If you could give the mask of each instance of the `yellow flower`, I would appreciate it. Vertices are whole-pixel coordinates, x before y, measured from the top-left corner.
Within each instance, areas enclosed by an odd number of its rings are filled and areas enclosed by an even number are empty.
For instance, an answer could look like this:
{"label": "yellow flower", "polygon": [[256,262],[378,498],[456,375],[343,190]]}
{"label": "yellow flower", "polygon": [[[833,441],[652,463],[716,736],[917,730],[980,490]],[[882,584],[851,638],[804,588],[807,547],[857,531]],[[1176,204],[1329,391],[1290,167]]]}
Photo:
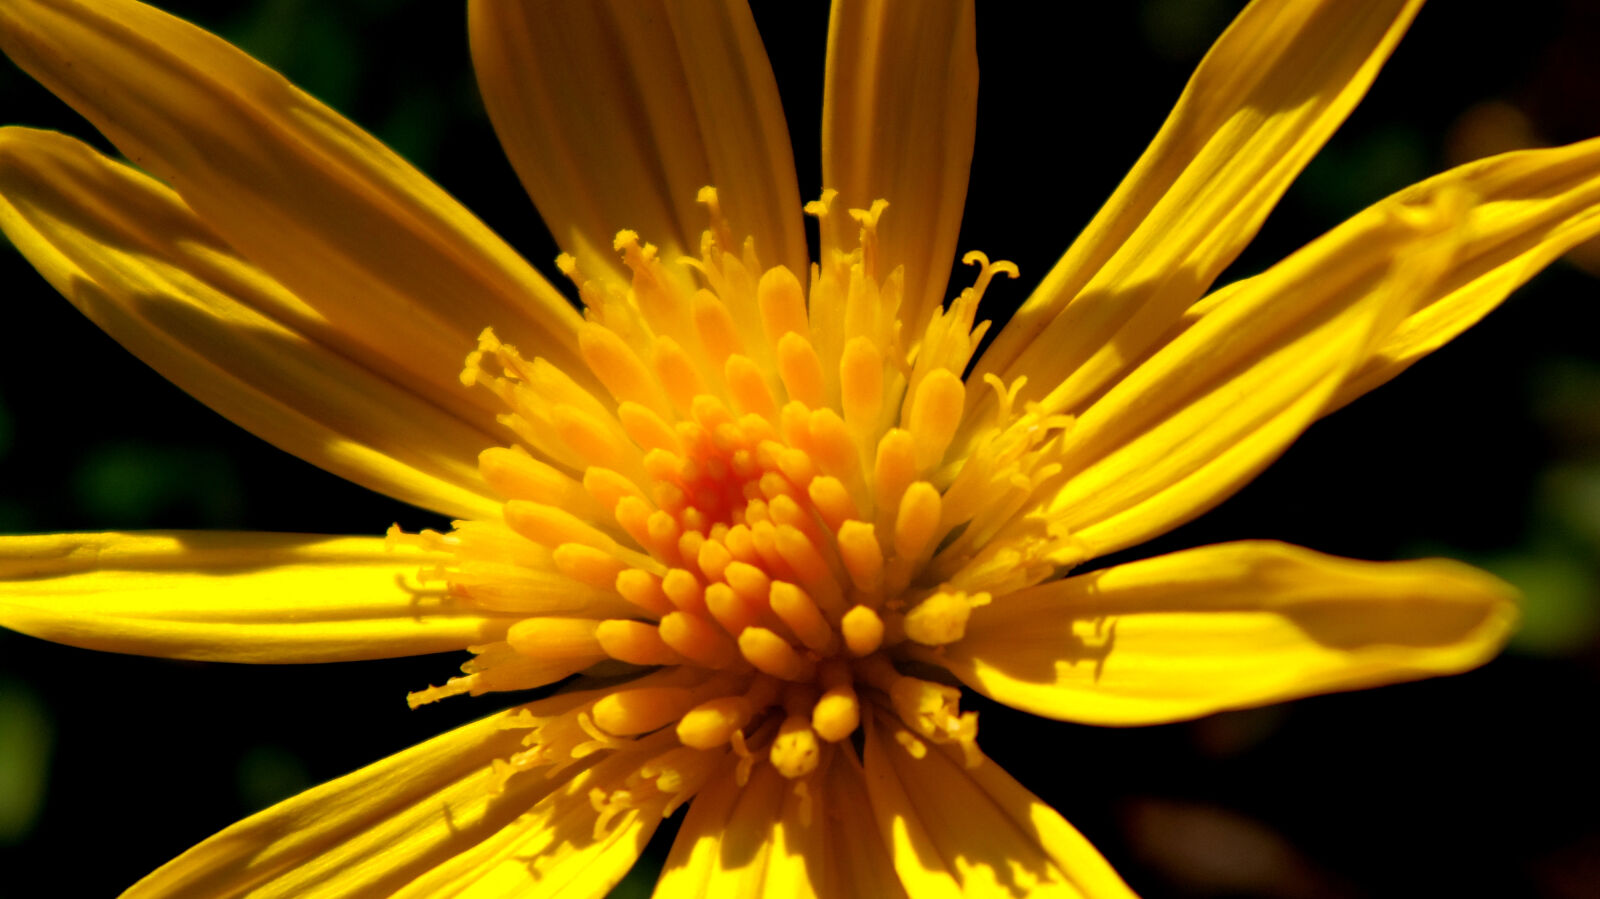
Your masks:
{"label": "yellow flower", "polygon": [[565,684],[558,692],[439,737],[243,820],[150,875],[129,895],[601,895],[625,873],[664,816],[692,800],[659,887],[664,895],[1129,894],[1119,877],[1069,825],[980,753],[956,683],[1047,718],[1116,725],[1182,720],[1214,711],[1467,669],[1495,653],[1516,617],[1509,587],[1450,561],[1367,564],[1260,541],[1211,546],[1069,576],[1071,568],[1160,534],[1228,497],[1315,420],[1394,375],[1477,320],[1533,272],[1600,227],[1600,140],[1464,165],[1381,202],[1260,275],[1205,293],[1366,88],[1421,4],[1402,0],[1256,0],[1224,34],[1129,177],[981,357],[979,299],[1012,266],[969,253],[976,281],[943,307],[973,143],[977,77],[971,4],[835,3],[829,37],[825,107],[819,259],[808,261],[799,191],[772,73],[743,4],[471,4],[472,50],[489,113],[524,184],[565,252],[557,263],[586,303],[584,315],[464,209],[371,137],[217,38],[129,0],[0,0],[0,47],[103,131],[139,169],[54,132],[0,129],[0,227],[52,283],[95,322],[183,388],[278,446],[375,490],[461,519],[450,532],[362,538],[179,533],[41,535],[0,540],[0,625],[75,646],[192,659],[295,663],[472,649],[463,674],[410,700]]}

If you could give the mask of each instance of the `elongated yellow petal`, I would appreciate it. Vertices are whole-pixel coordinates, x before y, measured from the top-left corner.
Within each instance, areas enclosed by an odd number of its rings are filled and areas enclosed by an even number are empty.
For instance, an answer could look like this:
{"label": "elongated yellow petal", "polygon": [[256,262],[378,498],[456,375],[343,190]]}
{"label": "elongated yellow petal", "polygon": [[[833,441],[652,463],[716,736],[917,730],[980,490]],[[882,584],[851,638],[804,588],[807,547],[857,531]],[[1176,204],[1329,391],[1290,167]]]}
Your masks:
{"label": "elongated yellow petal", "polygon": [[697,251],[707,212],[695,203],[700,187],[715,185],[732,234],[753,236],[764,265],[784,264],[803,277],[806,253],[792,152],[773,73],[744,0],[556,3],[506,3],[489,0],[469,5],[469,23],[473,59],[490,117],[516,170],[558,243],[585,267],[624,275],[611,244],[619,229],[631,229],[665,249]]}
{"label": "elongated yellow petal", "polygon": [[1085,410],[1064,437],[1061,483],[1050,506],[1052,518],[1079,539],[1082,551],[1093,557],[1141,542],[1201,513],[1239,488],[1280,453],[1318,415],[1377,335],[1387,332],[1417,294],[1430,289],[1461,241],[1459,195],[1426,207],[1388,208],[1357,217],[1230,293],[1230,300],[1154,353]]}
{"label": "elongated yellow petal", "polygon": [[472,395],[463,403],[457,378],[462,358],[484,326],[493,324],[503,338],[545,355],[581,377],[586,376],[576,354],[577,313],[542,277],[457,202],[377,140],[229,44],[181,20],[131,0],[0,1],[0,49],[88,118],[138,165],[171,184],[195,212],[243,256],[294,292],[346,337],[355,360],[433,401],[474,407],[487,428],[492,421],[492,401]]}
{"label": "elongated yellow petal", "polygon": [[620,784],[635,775],[642,760],[636,755],[614,752],[572,777],[528,777],[536,783],[521,788],[530,794],[551,790],[530,808],[472,846],[446,858],[393,894],[398,899],[432,899],[443,896],[501,897],[508,899],[603,899],[633,865],[663,818],[664,796],[598,827],[593,791]]}
{"label": "elongated yellow petal", "polygon": [[913,738],[895,717],[878,708],[866,729],[864,764],[869,799],[881,830],[892,843],[895,866],[908,894],[915,896],[996,896],[1015,895],[1094,899],[1130,899],[1134,895],[1097,851],[1057,813],[1019,784],[980,752],[971,768],[952,745],[935,745]]}
{"label": "elongated yellow petal", "polygon": [[877,899],[904,895],[878,833],[860,769],[852,751],[834,749],[824,770],[802,782],[786,780],[771,764],[754,768],[749,783],[741,787],[732,768],[717,777],[694,799],[654,893],[663,899],[683,896],[734,897],[762,896],[770,899],[829,897]]}
{"label": "elongated yellow petal", "polygon": [[[615,755],[596,766],[584,761],[548,777],[537,773],[514,776],[504,782],[491,766],[523,749],[520,719],[566,712],[593,694],[566,694],[501,713],[457,729],[292,798],[227,828],[146,877],[125,894],[130,899],[172,895],[277,897],[373,895],[430,895],[602,896],[626,870],[660,820],[660,814],[638,814],[598,838],[594,832],[596,813],[587,794],[595,782],[617,773],[600,770],[631,758]],[[597,863],[591,870],[574,870],[579,860]]]}
{"label": "elongated yellow petal", "polygon": [[177,658],[258,663],[302,663],[370,659],[455,650],[501,638],[514,619],[460,607],[415,585],[417,571],[428,560],[404,546],[386,549],[384,539],[285,534],[209,532],[144,532],[0,537],[0,626],[57,642],[90,649]]}
{"label": "elongated yellow petal", "polygon": [[975,611],[962,641],[944,648],[942,664],[974,689],[1009,705],[1049,717],[1105,725],[1147,724],[1183,720],[1217,711],[1463,671],[1483,663],[1501,647],[1517,619],[1514,589],[1481,571],[1448,560],[1378,563],[1347,560],[1273,542],[1241,542],[1204,547],[1123,565],[1023,590]]}
{"label": "elongated yellow petal", "polygon": [[260,270],[241,259],[167,187],[71,138],[53,132],[0,128],[0,228],[54,286],[87,316],[144,361],[209,406],[277,446],[355,482],[403,500],[458,517],[492,517],[498,510],[477,472],[476,454],[499,439],[350,358],[347,344],[318,314]]}
{"label": "elongated yellow petal", "polygon": [[904,897],[907,893],[896,872],[894,862],[880,834],[880,823],[870,799],[861,763],[853,752],[839,751],[826,772],[824,795],[829,816],[824,823],[827,843],[824,857],[836,875],[826,895],[866,899]]}
{"label": "elongated yellow petal", "polygon": [[844,211],[850,208],[867,209],[874,200],[887,199],[891,205],[879,230],[879,276],[906,265],[905,301],[900,315],[908,340],[920,340],[929,316],[942,302],[965,203],[976,125],[978,69],[975,47],[975,17],[971,2],[926,3],[908,0],[835,0],[831,13],[824,98],[822,164],[824,186],[838,190],[834,214],[823,219],[822,247],[854,249],[859,227]]}
{"label": "elongated yellow petal", "polygon": [[[798,804],[790,792],[792,786],[772,765],[763,765],[754,769],[748,783],[740,787],[732,769],[718,775],[694,800],[662,872],[655,894],[660,897],[699,896],[727,899],[749,896],[780,896],[813,897],[825,895],[806,872],[807,859],[795,854],[795,836],[790,829],[799,829]],[[787,876],[771,877],[768,869],[783,870]],[[786,816],[785,806],[794,806]]]}
{"label": "elongated yellow petal", "polygon": [[1335,408],[1386,382],[1481,319],[1519,286],[1572,247],[1600,233],[1600,138],[1563,147],[1515,152],[1469,163],[1406,189],[1377,205],[1386,206],[1423,202],[1445,191],[1464,191],[1475,200],[1465,223],[1466,239],[1439,285],[1416,301],[1409,315],[1376,343],[1368,357],[1342,385],[1331,406]]}
{"label": "elongated yellow petal", "polygon": [[1031,378],[1024,394],[1054,389],[1047,402],[1056,410],[1074,411],[1158,340],[1254,235],[1282,193],[1360,99],[1419,8],[1422,0],[1256,0],[1240,15],[1203,60],[1161,131],[1104,207],[998,337],[977,368],[975,378],[993,371],[1008,380],[1022,374]]}

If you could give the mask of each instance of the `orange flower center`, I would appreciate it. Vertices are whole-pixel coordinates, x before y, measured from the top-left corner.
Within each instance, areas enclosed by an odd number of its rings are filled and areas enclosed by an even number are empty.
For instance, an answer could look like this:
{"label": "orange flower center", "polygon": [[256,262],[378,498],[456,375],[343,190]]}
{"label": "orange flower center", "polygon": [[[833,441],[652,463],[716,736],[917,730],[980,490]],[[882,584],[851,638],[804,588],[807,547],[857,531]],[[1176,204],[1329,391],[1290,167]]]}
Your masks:
{"label": "orange flower center", "polygon": [[[870,702],[902,723],[901,742],[917,755],[924,739],[973,747],[977,716],[959,711],[957,688],[904,674],[905,661],[936,661],[939,648],[962,639],[973,611],[996,595],[1039,581],[1072,556],[1073,541],[1036,512],[1035,488],[1057,472],[1051,453],[1071,419],[1014,407],[1017,387],[988,379],[999,400],[973,422],[962,373],[989,323],[973,325],[978,302],[995,274],[1017,275],[1014,265],[968,254],[980,275],[912,341],[902,332],[903,270],[879,276],[876,230],[887,203],[849,212],[861,226],[859,247],[825,249],[806,286],[786,267],[761,268],[752,241],[734,247],[713,189],[700,194],[712,218],[699,255],[670,266],[630,231],[615,241],[630,278],[590,276],[568,255],[557,260],[588,306],[578,339],[584,361],[609,396],[597,396],[543,359],[528,360],[486,330],[461,379],[493,391],[509,409],[502,419],[521,442],[481,454],[482,476],[505,499],[504,522],[461,522],[450,534],[394,535],[448,555],[424,576],[444,581],[458,601],[527,615],[464,667],[466,675],[410,696],[413,706],[451,694],[533,688],[600,665],[641,675],[551,721],[531,723],[530,750],[507,762],[508,774],[643,740],[669,755],[683,749],[733,751],[748,766],[766,760],[788,778],[803,778],[859,726]],[[666,770],[685,783],[695,780],[676,754]],[[830,192],[806,211],[827,217]]]}

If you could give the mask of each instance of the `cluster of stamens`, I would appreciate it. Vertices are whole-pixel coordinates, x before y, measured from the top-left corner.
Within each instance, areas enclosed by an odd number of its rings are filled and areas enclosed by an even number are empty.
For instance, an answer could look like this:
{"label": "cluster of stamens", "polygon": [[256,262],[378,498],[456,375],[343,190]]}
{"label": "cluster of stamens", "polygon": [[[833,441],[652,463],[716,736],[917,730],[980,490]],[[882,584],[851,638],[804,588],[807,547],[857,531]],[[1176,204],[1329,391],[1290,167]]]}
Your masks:
{"label": "cluster of stamens", "polygon": [[[752,241],[735,248],[712,189],[700,194],[712,217],[699,254],[669,265],[628,230],[615,239],[632,283],[587,276],[570,256],[557,260],[587,304],[578,346],[605,398],[541,358],[529,360],[485,330],[461,380],[494,391],[509,411],[501,418],[520,444],[483,452],[480,472],[505,501],[503,522],[459,522],[451,533],[390,534],[439,554],[422,578],[446,584],[450,600],[523,616],[498,641],[477,647],[462,676],[408,697],[414,707],[449,695],[535,688],[586,670],[637,676],[607,689],[565,694],[514,720],[529,731],[524,750],[496,765],[503,780],[537,767],[556,769],[604,754],[638,754],[623,783],[594,793],[602,819],[657,797],[668,814],[732,754],[742,777],[766,761],[798,788],[871,714],[891,723],[902,746],[920,756],[923,740],[955,744],[975,759],[976,714],[959,712],[957,688],[900,672],[909,649],[927,655],[961,639],[974,609],[1053,572],[1072,541],[1036,513],[1035,488],[1058,471],[1051,454],[1071,419],[1013,407],[1020,385],[987,379],[999,399],[984,422],[964,421],[968,388],[961,375],[989,323],[973,325],[979,299],[996,274],[1016,275],[1016,267],[971,253],[979,278],[911,340],[900,332],[904,271],[878,275],[876,230],[886,202],[849,212],[860,225],[861,245],[850,252],[829,248],[809,272],[809,290],[787,267],[761,268]],[[829,215],[830,192],[806,209],[818,218]]]}

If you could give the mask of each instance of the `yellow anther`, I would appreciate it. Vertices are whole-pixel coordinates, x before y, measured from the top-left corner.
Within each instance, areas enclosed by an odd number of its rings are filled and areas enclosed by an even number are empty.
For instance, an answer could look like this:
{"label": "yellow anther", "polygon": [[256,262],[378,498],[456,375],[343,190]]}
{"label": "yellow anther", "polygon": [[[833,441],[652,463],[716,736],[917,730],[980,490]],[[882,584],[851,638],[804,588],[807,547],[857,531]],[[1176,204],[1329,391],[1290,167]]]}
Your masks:
{"label": "yellow anther", "polygon": [[691,414],[695,422],[705,429],[706,435],[713,435],[718,428],[726,424],[736,424],[736,418],[718,398],[709,394],[702,394],[694,398],[691,404]]}
{"label": "yellow anther", "polygon": [[677,549],[677,543],[681,530],[678,520],[671,514],[663,510],[658,510],[651,513],[646,520],[646,538],[642,542],[656,557],[672,563],[680,561]]}
{"label": "yellow anther", "polygon": [[775,460],[779,470],[792,483],[807,488],[814,478],[816,470],[815,465],[809,453],[795,448],[785,448],[777,453]]}
{"label": "yellow anther", "polygon": [[857,514],[855,499],[840,480],[831,476],[813,478],[806,487],[808,496],[824,523],[831,529],[837,529],[843,522]]}
{"label": "yellow anther", "polygon": [[812,729],[809,721],[803,716],[793,715],[786,718],[780,727],[769,751],[769,758],[780,774],[789,779],[802,777],[816,769],[820,759],[820,748],[816,734]]}
{"label": "yellow anther", "polygon": [[968,767],[974,766],[978,759],[974,744],[977,728],[976,712],[959,712],[959,690],[945,685],[937,684],[910,677],[898,677],[889,689],[891,703],[901,719],[917,733],[938,743],[955,742],[962,745]]}
{"label": "yellow anther", "polygon": [[665,450],[675,454],[683,454],[683,447],[667,422],[652,410],[636,403],[621,403],[616,410],[616,417],[632,442],[637,443],[645,450]]}
{"label": "yellow anther", "polygon": [[584,491],[578,481],[547,464],[533,458],[519,448],[497,448],[485,449],[479,456],[479,471],[492,490],[505,499],[540,503],[585,513],[604,513]]}
{"label": "yellow anther", "polygon": [[682,530],[678,539],[679,557],[688,565],[697,564],[700,550],[706,539],[703,533],[703,517],[697,509],[690,507],[680,513],[679,519]]}
{"label": "yellow anther", "polygon": [[678,653],[699,665],[709,668],[723,668],[733,663],[738,656],[738,647],[730,637],[717,626],[700,616],[679,611],[663,616],[658,629],[661,637],[666,644]]}
{"label": "yellow anther", "polygon": [[[646,450],[641,457],[641,464],[647,476],[658,482],[669,482],[676,481],[680,478],[686,464],[680,442],[679,449],[669,449],[665,447],[654,447]],[[675,435],[673,443],[678,443]]]}
{"label": "yellow anther", "polygon": [[859,482],[860,457],[847,425],[831,408],[824,408],[812,411],[807,425],[811,442],[811,454],[823,472],[836,476],[847,484]]}
{"label": "yellow anther", "polygon": [[883,621],[876,611],[869,607],[859,605],[850,609],[842,618],[840,626],[847,646],[852,655],[859,657],[868,656],[877,651],[882,644],[885,630]]}
{"label": "yellow anther", "polygon": [[754,414],[773,421],[778,418],[778,407],[769,390],[762,372],[750,358],[741,354],[728,356],[724,368],[724,376],[735,405],[743,412]]}
{"label": "yellow anther", "polygon": [[551,423],[557,436],[565,446],[579,458],[589,463],[610,467],[620,467],[624,462],[618,434],[603,420],[590,412],[571,405],[555,405],[551,415]]}
{"label": "yellow anther", "polygon": [[557,546],[552,554],[552,560],[557,570],[567,577],[595,587],[608,588],[613,586],[619,574],[627,568],[626,564],[611,554],[591,546],[577,543],[568,543]]}
{"label": "yellow anther", "polygon": [[875,591],[882,585],[883,556],[873,525],[857,520],[849,520],[842,523],[836,531],[836,539],[841,559],[855,587],[866,594]]}
{"label": "yellow anther", "polygon": [[693,318],[706,358],[718,366],[732,354],[744,352],[744,348],[739,338],[736,326],[726,306],[715,294],[708,290],[700,289],[695,294],[692,302]]}
{"label": "yellow anther", "polygon": [[833,648],[835,640],[834,632],[816,604],[804,590],[793,584],[783,581],[771,581],[768,600],[771,609],[795,634],[808,648],[823,654]]}
{"label": "yellow anther", "polygon": [[784,266],[778,266],[764,271],[757,285],[757,301],[763,324],[764,333],[770,345],[778,345],[787,333],[794,333],[801,339],[809,338],[809,330],[804,293],[801,283],[794,273]]}
{"label": "yellow anther", "polygon": [[666,336],[657,336],[655,343],[652,361],[662,384],[675,409],[687,413],[695,397],[703,394],[703,386],[692,358],[677,342]]}
{"label": "yellow anther", "polygon": [[658,616],[674,611],[675,607],[662,589],[662,579],[648,572],[637,569],[629,569],[619,573],[614,585],[619,595],[632,604],[651,615]]}
{"label": "yellow anther", "polygon": [[730,634],[739,634],[745,629],[759,623],[761,610],[739,594],[726,583],[713,583],[705,590],[705,604],[712,617]]}
{"label": "yellow anther", "polygon": [[703,703],[688,712],[678,724],[676,730],[678,738],[684,745],[700,749],[711,749],[726,745],[734,732],[743,728],[748,724],[755,711],[750,701],[742,696],[724,696]]}
{"label": "yellow anther", "polygon": [[601,621],[596,628],[594,635],[600,646],[610,657],[635,665],[663,665],[680,664],[684,658],[665,644],[655,626],[644,622],[619,619]]}
{"label": "yellow anther", "polygon": [[863,261],[863,269],[868,276],[874,277],[878,275],[877,259],[878,255],[878,245],[877,228],[879,220],[889,205],[888,201],[880,198],[873,201],[868,209],[849,209],[848,214],[861,226],[860,239]]}
{"label": "yellow anther", "polygon": [[793,525],[781,525],[772,530],[777,555],[807,590],[825,613],[837,615],[843,610],[842,594],[832,572],[810,537]]}
{"label": "yellow anther", "polygon": [[897,557],[907,561],[919,559],[932,550],[932,541],[936,533],[940,519],[942,499],[937,489],[925,481],[918,481],[910,485],[905,492],[896,517],[894,537],[894,546]]}
{"label": "yellow anther", "polygon": [[630,736],[655,730],[679,718],[693,706],[693,694],[689,690],[677,687],[640,687],[613,691],[596,702],[592,710],[594,723],[607,733],[617,736]]}
{"label": "yellow anther", "polygon": [[618,502],[625,497],[631,496],[644,499],[643,493],[635,483],[623,475],[613,470],[593,465],[585,471],[582,482],[585,489],[602,508],[614,510]]}
{"label": "yellow anther", "polygon": [[617,546],[615,541],[591,525],[569,512],[549,505],[518,500],[505,502],[503,512],[506,524],[515,532],[530,540],[548,547],[555,547],[567,543],[577,543],[608,551]]}
{"label": "yellow anther", "polygon": [[733,561],[726,566],[724,576],[727,583],[733,590],[748,602],[757,603],[765,601],[771,584],[771,578],[760,568],[743,562]]}
{"label": "yellow anther", "polygon": [[740,652],[748,662],[759,670],[783,680],[798,682],[808,680],[815,672],[815,664],[801,655],[780,636],[768,629],[759,627],[747,627],[739,634],[738,643]]}
{"label": "yellow anther", "polygon": [[579,326],[578,337],[580,351],[589,368],[618,402],[632,401],[664,413],[668,408],[666,397],[653,373],[628,344],[611,329],[592,322],[586,322]]}
{"label": "yellow anther", "polygon": [[621,528],[638,544],[648,546],[649,540],[648,521],[650,516],[654,511],[648,501],[640,497],[625,496],[619,500],[612,511],[613,517]]}
{"label": "yellow anther", "polygon": [[946,369],[940,368],[928,373],[917,387],[910,409],[910,430],[915,438],[915,455],[918,472],[930,471],[941,461],[960,422],[965,400],[965,389],[960,377]]}
{"label": "yellow anther", "polygon": [[837,189],[827,188],[822,191],[819,199],[806,202],[803,206],[803,212],[821,220],[829,214],[831,206],[838,194]]}
{"label": "yellow anther", "polygon": [[595,636],[598,622],[592,619],[570,618],[532,618],[522,620],[511,626],[505,639],[519,654],[542,659],[569,658],[583,658],[597,662],[606,655]]}
{"label": "yellow anther", "polygon": [[964,593],[940,592],[926,598],[905,615],[903,626],[907,638],[922,645],[939,646],[954,643],[963,637],[973,607]]}
{"label": "yellow anther", "polygon": [[703,584],[686,569],[674,568],[667,573],[661,582],[662,590],[677,609],[696,614],[705,611]]}
{"label": "yellow anther", "polygon": [[722,210],[716,188],[708,185],[701,188],[697,194],[697,202],[706,206],[710,225],[709,232],[712,236],[715,248],[725,252],[731,252],[737,249]]}
{"label": "yellow anther", "polygon": [[696,560],[702,574],[708,581],[722,580],[727,566],[733,561],[733,557],[724,544],[716,540],[707,540],[700,545],[697,555]]}
{"label": "yellow anther", "polygon": [[827,396],[823,372],[820,361],[810,341],[795,331],[789,331],[776,344],[779,376],[791,401],[798,401],[807,408],[819,408],[825,405]]}
{"label": "yellow anther", "polygon": [[877,448],[874,469],[874,499],[882,525],[890,525],[904,491],[917,477],[916,453],[916,440],[909,431],[896,428],[886,432],[880,440]]}
{"label": "yellow anther", "polygon": [[818,735],[828,742],[838,742],[849,737],[858,727],[860,720],[860,706],[858,696],[850,684],[842,684],[826,691],[814,706],[811,717],[811,725]]}
{"label": "yellow anther", "polygon": [[846,424],[852,428],[863,432],[875,425],[882,410],[884,397],[883,358],[876,345],[866,337],[854,337],[846,343],[840,361],[841,400]]}

